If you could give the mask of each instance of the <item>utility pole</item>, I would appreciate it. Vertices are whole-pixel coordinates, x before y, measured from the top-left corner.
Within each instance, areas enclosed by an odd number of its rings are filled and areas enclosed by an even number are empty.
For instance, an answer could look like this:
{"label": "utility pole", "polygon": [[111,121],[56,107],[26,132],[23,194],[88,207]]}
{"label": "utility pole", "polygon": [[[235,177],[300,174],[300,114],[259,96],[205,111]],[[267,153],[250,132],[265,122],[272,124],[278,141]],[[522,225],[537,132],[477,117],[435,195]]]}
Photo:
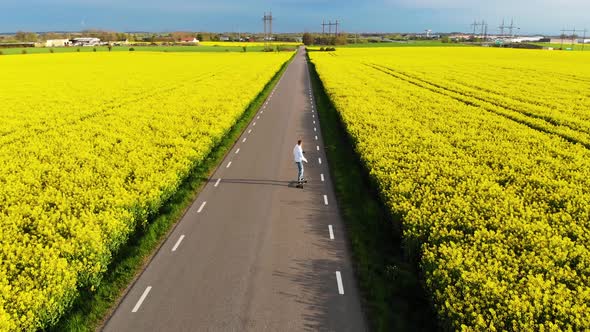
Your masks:
{"label": "utility pole", "polygon": [[509,27],[508,26],[509,32],[511,37],[514,37],[514,34],[513,32],[516,28],[516,30],[520,29],[520,28],[514,25],[514,20],[512,17],[511,22],[511,23]]}
{"label": "utility pole", "polygon": [[272,39],[272,26],[273,18],[271,10],[269,13],[264,12],[263,22],[264,20],[264,36],[265,48],[269,48],[269,44]]}
{"label": "utility pole", "polygon": [[506,27],[505,23],[505,19],[503,17],[501,25],[499,26],[500,32],[501,37],[504,37],[504,31]]}
{"label": "utility pole", "polygon": [[473,31],[472,38],[475,39],[475,37],[476,31],[480,24],[480,23],[475,20],[474,21],[471,25],[473,27]]}
{"label": "utility pole", "polygon": [[575,27],[572,29],[562,29],[561,32],[561,48],[563,51],[563,45],[565,37],[567,37],[566,33],[571,33],[571,45],[573,50],[574,48],[575,40],[576,36],[576,32],[583,32],[582,47],[582,51],[584,50],[585,38],[587,31],[588,33],[587,29],[582,29],[584,30],[576,29]]}

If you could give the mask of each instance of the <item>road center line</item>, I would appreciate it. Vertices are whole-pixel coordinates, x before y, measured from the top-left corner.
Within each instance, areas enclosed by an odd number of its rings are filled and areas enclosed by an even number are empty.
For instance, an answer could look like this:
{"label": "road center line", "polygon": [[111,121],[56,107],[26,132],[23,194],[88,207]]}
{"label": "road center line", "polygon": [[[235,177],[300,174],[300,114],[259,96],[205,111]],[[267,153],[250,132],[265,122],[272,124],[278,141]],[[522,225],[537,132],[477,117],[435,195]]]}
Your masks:
{"label": "road center line", "polygon": [[339,294],[342,295],[344,294],[343,283],[342,284],[342,279],[340,271],[336,271],[336,275],[338,287]]}
{"label": "road center line", "polygon": [[172,252],[175,252],[181,243],[185,236],[186,235],[181,235],[180,237],[172,249]]}
{"label": "road center line", "polygon": [[206,201],[204,201],[199,208],[197,212],[197,213],[201,213],[201,212],[205,206],[206,205]]}
{"label": "road center line", "polygon": [[152,286],[148,286],[138,301],[134,307],[132,311],[133,313],[137,312],[145,299],[151,290],[152,288]]}
{"label": "road center line", "polygon": [[328,200],[327,195],[323,195],[325,205],[328,205]]}
{"label": "road center line", "polygon": [[321,177],[321,181],[324,182],[324,176],[322,172]]}
{"label": "road center line", "polygon": [[214,187],[218,187],[219,184],[221,180],[221,178],[218,178],[218,179],[214,185]]}
{"label": "road center line", "polygon": [[333,240],[334,240],[334,234],[332,225],[329,225],[329,229],[330,239]]}
{"label": "road center line", "polygon": [[226,168],[229,168],[231,166],[232,162],[231,161],[227,164]]}

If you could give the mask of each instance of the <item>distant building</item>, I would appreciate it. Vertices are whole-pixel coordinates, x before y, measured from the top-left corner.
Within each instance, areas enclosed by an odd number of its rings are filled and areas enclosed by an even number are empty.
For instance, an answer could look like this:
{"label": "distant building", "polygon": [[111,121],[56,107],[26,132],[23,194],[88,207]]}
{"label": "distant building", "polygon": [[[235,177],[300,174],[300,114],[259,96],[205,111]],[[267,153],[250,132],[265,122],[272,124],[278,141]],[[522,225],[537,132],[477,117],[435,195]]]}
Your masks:
{"label": "distant building", "polygon": [[45,44],[45,47],[62,47],[67,46],[70,44],[70,40],[68,39],[49,39],[51,40],[47,40]]}
{"label": "distant building", "polygon": [[230,41],[230,37],[226,36],[221,36],[219,40],[222,41]]}
{"label": "distant building", "polygon": [[75,38],[71,40],[71,44],[74,46],[97,46],[102,45],[102,44],[99,38],[85,37],[81,38]]}
{"label": "distant building", "polygon": [[[563,38],[551,38],[550,42],[553,44],[561,44],[562,42],[565,44],[572,44],[572,38],[569,36],[567,36]],[[573,43],[576,44],[580,41],[577,38],[573,40]]]}
{"label": "distant building", "polygon": [[180,41],[180,42],[185,43],[191,43],[198,44],[199,42],[199,40],[193,37],[191,38],[182,38]]}
{"label": "distant building", "polygon": [[578,39],[578,44],[590,44],[590,39]]}
{"label": "distant building", "polygon": [[525,37],[507,38],[506,40],[513,43],[518,43],[535,42],[539,42],[545,38],[541,36],[533,36],[531,37]]}

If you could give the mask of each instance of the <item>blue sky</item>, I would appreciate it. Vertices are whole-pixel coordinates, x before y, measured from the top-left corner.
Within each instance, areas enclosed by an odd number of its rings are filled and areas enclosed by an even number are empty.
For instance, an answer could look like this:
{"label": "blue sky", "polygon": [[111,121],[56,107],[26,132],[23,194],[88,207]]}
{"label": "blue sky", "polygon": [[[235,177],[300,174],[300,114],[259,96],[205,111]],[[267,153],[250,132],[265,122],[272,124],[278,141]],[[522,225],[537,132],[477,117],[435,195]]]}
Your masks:
{"label": "blue sky", "polygon": [[558,34],[563,27],[590,28],[590,0],[390,0],[353,1],[349,0],[255,0],[251,1],[229,0],[201,1],[196,0],[0,0],[0,32],[65,30],[76,31],[90,28],[123,31],[172,31],[181,30],[226,32],[237,31],[261,31],[263,27],[261,20],[264,11],[271,9],[275,17],[274,28],[276,32],[321,31],[321,19],[341,19],[343,30],[351,32],[418,32],[428,29],[444,32],[457,31],[470,31],[470,24],[475,19],[489,22],[489,31],[494,33],[503,18],[510,20],[513,16],[522,33],[535,33]]}

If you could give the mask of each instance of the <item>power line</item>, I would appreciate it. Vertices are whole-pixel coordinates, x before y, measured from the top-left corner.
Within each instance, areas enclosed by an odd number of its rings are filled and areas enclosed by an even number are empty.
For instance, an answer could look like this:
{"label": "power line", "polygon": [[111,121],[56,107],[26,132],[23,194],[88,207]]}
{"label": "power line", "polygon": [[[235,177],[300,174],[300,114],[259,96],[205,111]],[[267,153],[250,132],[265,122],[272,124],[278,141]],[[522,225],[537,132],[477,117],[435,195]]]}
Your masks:
{"label": "power line", "polygon": [[566,32],[571,34],[571,42],[572,50],[574,47],[576,35],[576,32],[581,32],[583,33],[582,46],[582,51],[584,51],[586,33],[589,31],[586,29],[576,29],[575,27],[572,29],[562,29],[561,32],[561,49],[563,49],[564,40],[566,36]]}
{"label": "power line", "polygon": [[269,43],[272,39],[272,33],[273,35],[272,28],[272,24],[273,20],[272,11],[268,12],[270,13],[264,13],[263,22],[264,20],[264,34],[265,48],[269,48]]}
{"label": "power line", "polygon": [[335,20],[335,22],[332,22],[332,20],[329,20],[327,24],[324,19],[321,25],[322,25],[322,34],[325,35],[326,31],[325,32],[325,27],[328,26],[328,35],[331,36],[332,34],[332,29],[333,25],[335,27],[335,31],[334,35],[335,37],[338,36],[339,32],[339,27],[341,23],[339,20]]}

